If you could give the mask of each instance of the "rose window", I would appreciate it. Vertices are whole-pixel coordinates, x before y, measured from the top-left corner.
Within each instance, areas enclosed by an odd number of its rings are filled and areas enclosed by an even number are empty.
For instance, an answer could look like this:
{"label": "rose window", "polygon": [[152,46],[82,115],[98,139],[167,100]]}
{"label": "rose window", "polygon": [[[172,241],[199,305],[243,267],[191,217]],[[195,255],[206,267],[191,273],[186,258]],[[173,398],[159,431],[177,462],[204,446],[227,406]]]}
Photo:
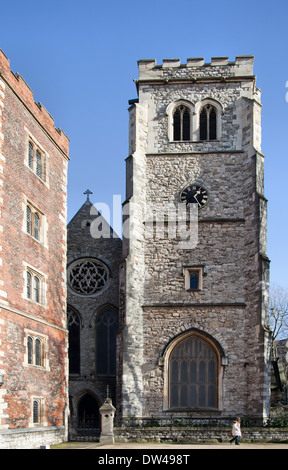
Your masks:
{"label": "rose window", "polygon": [[94,259],[81,259],[83,260],[78,260],[71,265],[68,270],[68,282],[71,289],[75,292],[81,295],[92,295],[96,294],[105,288],[108,282],[109,276],[108,268],[102,263],[98,260]]}

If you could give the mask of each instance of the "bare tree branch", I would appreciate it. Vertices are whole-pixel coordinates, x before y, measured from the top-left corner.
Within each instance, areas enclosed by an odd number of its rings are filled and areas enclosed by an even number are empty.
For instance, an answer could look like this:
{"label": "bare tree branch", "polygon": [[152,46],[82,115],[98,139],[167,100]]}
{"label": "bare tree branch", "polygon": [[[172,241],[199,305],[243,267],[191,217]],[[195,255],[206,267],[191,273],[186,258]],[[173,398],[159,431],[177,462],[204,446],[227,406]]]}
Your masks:
{"label": "bare tree branch", "polygon": [[278,285],[274,285],[270,287],[269,300],[269,326],[271,331],[272,341],[272,360],[277,360],[276,356],[275,343],[276,340],[283,339],[288,337],[288,289],[282,287]]}

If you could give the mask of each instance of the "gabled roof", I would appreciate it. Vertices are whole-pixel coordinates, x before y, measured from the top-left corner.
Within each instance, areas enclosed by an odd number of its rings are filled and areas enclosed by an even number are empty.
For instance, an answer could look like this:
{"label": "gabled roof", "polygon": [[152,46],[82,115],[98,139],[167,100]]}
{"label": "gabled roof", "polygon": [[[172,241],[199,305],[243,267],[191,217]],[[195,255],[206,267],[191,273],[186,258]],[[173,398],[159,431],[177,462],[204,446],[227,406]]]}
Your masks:
{"label": "gabled roof", "polygon": [[87,199],[67,225],[68,234],[73,230],[80,230],[86,227],[90,227],[90,233],[91,237],[97,239],[102,238],[106,238],[121,239],[118,235],[98,210],[95,205],[92,204],[88,195]]}

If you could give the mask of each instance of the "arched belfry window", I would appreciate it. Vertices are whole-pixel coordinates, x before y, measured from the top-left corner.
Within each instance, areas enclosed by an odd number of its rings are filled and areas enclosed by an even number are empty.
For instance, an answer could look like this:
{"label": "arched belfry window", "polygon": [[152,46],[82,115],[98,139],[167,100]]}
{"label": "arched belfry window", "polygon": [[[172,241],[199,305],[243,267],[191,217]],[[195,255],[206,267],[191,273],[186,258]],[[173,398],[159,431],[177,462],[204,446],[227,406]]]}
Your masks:
{"label": "arched belfry window", "polygon": [[200,140],[216,140],[217,138],[217,112],[216,108],[209,103],[202,108],[202,109],[200,113]]}
{"label": "arched belfry window", "polygon": [[67,315],[69,335],[69,348],[68,352],[69,362],[69,374],[80,374],[80,319],[78,314],[72,308],[68,307]]}
{"label": "arched belfry window", "polygon": [[173,114],[173,140],[176,141],[186,141],[191,139],[190,132],[190,111],[188,107],[182,104],[176,108]]}
{"label": "arched belfry window", "polygon": [[193,128],[194,104],[188,100],[184,99],[180,99],[175,101],[170,102],[166,109],[166,114],[168,118],[168,136],[169,142],[189,141],[193,141]]}
{"label": "arched belfry window", "polygon": [[196,335],[190,335],[176,344],[169,357],[168,371],[169,381],[169,409],[214,409],[218,407],[218,356],[213,346],[204,339]]}
{"label": "arched belfry window", "polygon": [[118,317],[118,312],[110,306],[105,306],[97,313],[96,320],[96,375],[115,376],[116,374],[116,334],[118,330],[118,326],[119,322]]}

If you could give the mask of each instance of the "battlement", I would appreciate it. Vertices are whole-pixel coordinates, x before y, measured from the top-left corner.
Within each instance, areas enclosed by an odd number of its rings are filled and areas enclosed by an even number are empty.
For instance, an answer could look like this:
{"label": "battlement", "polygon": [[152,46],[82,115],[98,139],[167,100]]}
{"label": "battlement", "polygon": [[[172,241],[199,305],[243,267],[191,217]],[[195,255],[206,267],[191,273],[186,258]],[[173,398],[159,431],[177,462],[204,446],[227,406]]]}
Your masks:
{"label": "battlement", "polygon": [[2,50],[0,48],[0,78],[9,86],[39,123],[50,135],[63,152],[68,156],[69,148],[69,139],[61,129],[56,129],[54,126],[54,120],[52,117],[42,104],[34,102],[33,92],[26,82],[18,73],[14,73],[10,68],[10,62]]}
{"label": "battlement", "polygon": [[236,57],[234,62],[229,62],[229,57],[212,57],[210,63],[205,63],[204,58],[188,58],[186,64],[181,64],[179,59],[163,59],[162,65],[157,65],[155,59],[146,59],[138,61],[139,75],[139,80],[154,80],[174,78],[185,79],[189,78],[195,80],[203,78],[209,78],[219,76],[222,78],[237,77],[253,77],[253,70],[254,56],[249,55],[245,56],[237,56]]}

